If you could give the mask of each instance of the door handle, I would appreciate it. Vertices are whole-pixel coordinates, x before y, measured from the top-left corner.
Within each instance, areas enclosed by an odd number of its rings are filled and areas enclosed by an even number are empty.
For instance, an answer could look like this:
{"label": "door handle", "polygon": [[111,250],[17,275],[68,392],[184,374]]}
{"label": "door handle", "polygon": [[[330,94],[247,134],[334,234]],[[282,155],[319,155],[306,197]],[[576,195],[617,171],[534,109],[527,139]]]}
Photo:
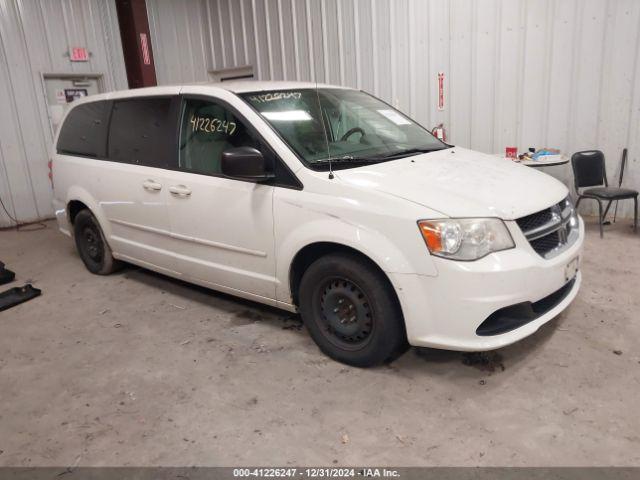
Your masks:
{"label": "door handle", "polygon": [[168,187],[171,194],[182,197],[186,197],[190,196],[192,192],[191,191],[190,189],[183,185],[176,185]]}
{"label": "door handle", "polygon": [[159,191],[162,189],[162,185],[160,183],[153,181],[155,180],[148,179],[142,183],[143,188],[144,188],[149,191]]}

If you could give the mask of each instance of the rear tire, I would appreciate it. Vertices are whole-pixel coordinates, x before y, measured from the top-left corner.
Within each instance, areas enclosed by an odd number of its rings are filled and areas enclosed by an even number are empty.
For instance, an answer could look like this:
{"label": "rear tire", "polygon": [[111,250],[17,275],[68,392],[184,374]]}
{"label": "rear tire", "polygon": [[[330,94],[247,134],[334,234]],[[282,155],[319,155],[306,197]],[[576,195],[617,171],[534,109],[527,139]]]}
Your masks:
{"label": "rear tire", "polygon": [[77,213],[74,222],[74,237],[78,253],[80,257],[89,271],[95,274],[102,275],[107,275],[115,271],[121,267],[121,263],[114,259],[111,250],[95,217],[87,208]]}
{"label": "rear tire", "polygon": [[320,258],[311,264],[302,277],[299,290],[300,311],[302,318],[314,341],[326,355],[343,363],[359,367],[370,367],[396,358],[408,348],[402,313],[393,288],[384,274],[368,261],[348,253],[335,253]]}

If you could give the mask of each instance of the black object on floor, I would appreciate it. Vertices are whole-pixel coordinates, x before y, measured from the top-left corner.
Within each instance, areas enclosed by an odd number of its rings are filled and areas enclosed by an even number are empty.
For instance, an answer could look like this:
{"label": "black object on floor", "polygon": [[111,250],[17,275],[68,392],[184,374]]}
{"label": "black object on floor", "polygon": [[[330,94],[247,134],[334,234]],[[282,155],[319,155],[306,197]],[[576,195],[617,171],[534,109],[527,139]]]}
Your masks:
{"label": "black object on floor", "polygon": [[27,284],[21,287],[15,287],[0,293],[0,311],[2,311],[29,300],[38,296],[41,294],[41,290],[34,287],[30,284]]}
{"label": "black object on floor", "polygon": [[4,284],[9,283],[14,280],[15,276],[15,273],[5,268],[5,264],[2,262],[0,262],[0,285]]}

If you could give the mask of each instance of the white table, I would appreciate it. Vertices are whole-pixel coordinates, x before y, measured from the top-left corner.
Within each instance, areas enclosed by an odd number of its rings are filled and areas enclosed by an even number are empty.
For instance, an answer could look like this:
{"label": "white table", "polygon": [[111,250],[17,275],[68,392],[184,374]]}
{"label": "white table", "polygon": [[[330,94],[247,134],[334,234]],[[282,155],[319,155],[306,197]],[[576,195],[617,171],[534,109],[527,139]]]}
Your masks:
{"label": "white table", "polygon": [[529,159],[520,161],[521,160],[516,161],[503,157],[507,160],[510,160],[523,165],[535,168],[546,167],[561,165],[567,164],[569,161],[569,157],[560,153],[559,155],[549,155],[540,157],[538,160],[533,160]]}

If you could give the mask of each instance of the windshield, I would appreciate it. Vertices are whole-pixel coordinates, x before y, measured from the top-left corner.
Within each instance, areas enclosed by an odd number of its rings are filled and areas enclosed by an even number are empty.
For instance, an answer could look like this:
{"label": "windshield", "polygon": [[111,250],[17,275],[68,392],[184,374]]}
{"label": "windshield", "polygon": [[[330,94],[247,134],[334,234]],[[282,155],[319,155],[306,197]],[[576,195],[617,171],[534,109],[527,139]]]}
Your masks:
{"label": "windshield", "polygon": [[313,168],[327,167],[329,158],[334,162],[334,167],[345,168],[359,164],[386,161],[420,153],[448,148],[446,144],[435,138],[432,134],[398,111],[372,96],[361,91],[333,88],[320,88],[246,93],[241,95],[280,135],[307,165]]}

